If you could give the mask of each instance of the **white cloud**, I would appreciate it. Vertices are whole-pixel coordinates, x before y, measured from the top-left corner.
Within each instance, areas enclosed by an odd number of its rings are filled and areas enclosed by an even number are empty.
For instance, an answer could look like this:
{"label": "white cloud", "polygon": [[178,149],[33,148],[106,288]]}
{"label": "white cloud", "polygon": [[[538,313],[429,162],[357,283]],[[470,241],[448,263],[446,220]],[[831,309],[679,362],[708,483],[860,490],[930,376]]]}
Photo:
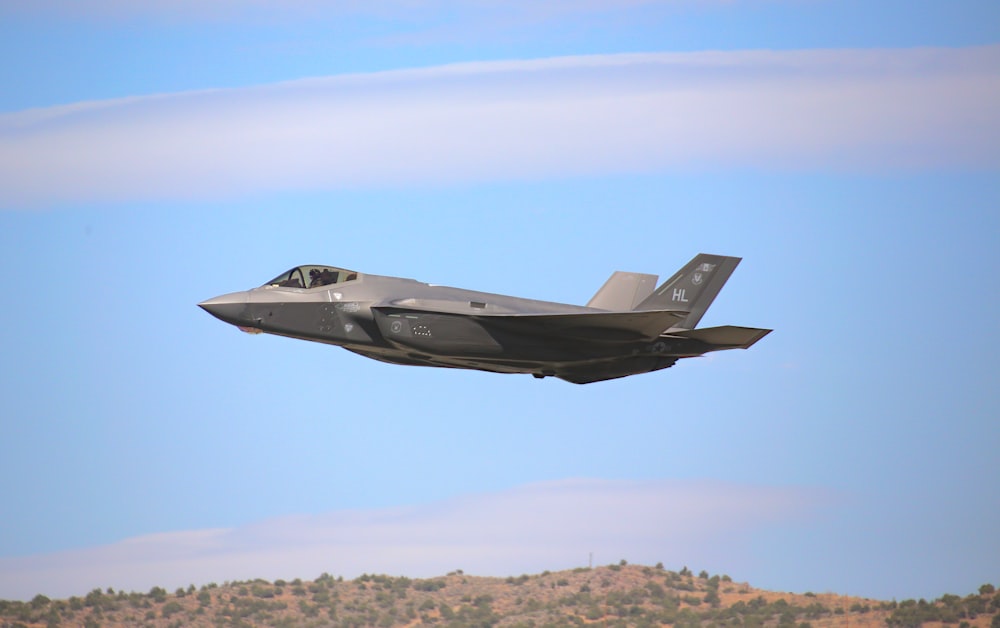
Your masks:
{"label": "white cloud", "polygon": [[808,515],[830,497],[803,489],[752,486],[700,481],[640,481],[566,480],[527,485],[500,493],[471,496],[420,506],[285,517],[237,528],[201,530],[150,535],[100,547],[33,556],[0,559],[0,599],[29,599],[38,593],[61,597],[82,595],[96,587],[144,591],[154,586],[174,587],[250,578],[313,578],[323,572],[352,577],[368,572],[421,577],[439,575],[458,568],[477,575],[510,575],[586,565],[591,551],[597,565],[625,559],[651,564],[660,561],[671,566],[723,564],[737,568],[756,527],[787,524]]}
{"label": "white cloud", "polygon": [[278,190],[414,185],[601,175],[615,173],[716,169],[888,171],[922,168],[1000,168],[1000,45],[959,49],[704,52],[616,55],[462,64],[424,69],[310,79],[249,88],[200,91],[79,104],[0,115],[0,206],[12,207],[88,201],[229,197]]}
{"label": "white cloud", "polygon": [[358,0],[147,0],[139,3],[126,0],[35,0],[30,3],[13,3],[0,7],[0,13],[52,16],[59,15],[77,18],[104,19],[147,17],[158,19],[230,19],[236,17],[250,17],[282,19],[322,16],[328,20],[358,15],[386,19],[399,19],[431,21],[460,14],[470,17],[501,16],[510,21],[525,23],[563,19],[571,15],[616,11],[643,6],[689,6],[725,4],[733,0],[546,0],[542,2],[535,0],[381,0],[375,3]]}

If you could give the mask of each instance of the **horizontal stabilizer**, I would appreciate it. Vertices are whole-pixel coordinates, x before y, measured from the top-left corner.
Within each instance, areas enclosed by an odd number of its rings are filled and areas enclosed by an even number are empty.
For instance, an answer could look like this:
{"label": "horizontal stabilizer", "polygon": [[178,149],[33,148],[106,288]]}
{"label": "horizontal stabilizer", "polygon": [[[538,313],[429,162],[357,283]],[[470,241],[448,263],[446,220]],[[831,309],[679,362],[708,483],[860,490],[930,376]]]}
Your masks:
{"label": "horizontal stabilizer", "polygon": [[612,311],[627,311],[635,309],[637,305],[651,295],[656,286],[658,275],[616,271],[599,290],[587,304],[588,307]]}
{"label": "horizontal stabilizer", "polygon": [[767,329],[750,328],[734,326],[721,326],[673,332],[669,335],[682,337],[700,341],[719,349],[748,348],[772,331]]}

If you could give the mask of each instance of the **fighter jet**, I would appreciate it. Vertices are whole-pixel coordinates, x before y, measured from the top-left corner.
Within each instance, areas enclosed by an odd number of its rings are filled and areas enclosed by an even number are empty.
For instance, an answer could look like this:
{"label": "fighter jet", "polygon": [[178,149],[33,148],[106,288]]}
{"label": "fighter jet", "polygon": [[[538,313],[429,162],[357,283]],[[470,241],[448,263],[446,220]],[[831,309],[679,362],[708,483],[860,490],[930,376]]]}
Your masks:
{"label": "fighter jet", "polygon": [[524,373],[539,378],[551,376],[581,385],[669,368],[679,360],[725,349],[748,348],[772,330],[731,326],[695,328],[741,259],[701,253],[657,288],[657,275],[616,271],[585,306],[533,300],[429,284],[409,279],[368,274],[337,267],[314,265],[297,266],[254,289],[213,298],[197,304],[215,317],[250,333],[267,333],[340,346],[363,356],[393,364],[470,369],[499,373]]}

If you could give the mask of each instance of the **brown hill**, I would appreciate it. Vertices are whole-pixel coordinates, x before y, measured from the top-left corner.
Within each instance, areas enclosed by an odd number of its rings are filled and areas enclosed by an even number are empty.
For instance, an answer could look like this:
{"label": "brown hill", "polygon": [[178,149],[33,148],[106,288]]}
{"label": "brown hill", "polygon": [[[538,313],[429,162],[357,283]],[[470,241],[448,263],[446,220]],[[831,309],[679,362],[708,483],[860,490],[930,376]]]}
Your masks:
{"label": "brown hill", "polygon": [[4,628],[46,626],[138,626],[179,628],[184,626],[391,627],[402,626],[470,627],[617,626],[723,626],[813,628],[836,626],[941,626],[952,623],[957,628],[1000,628],[1000,592],[984,584],[977,593],[962,597],[948,594],[932,602],[908,600],[898,603],[829,594],[791,594],[759,590],[724,576],[695,575],[685,568],[678,573],[657,567],[616,565],[506,578],[476,577],[458,571],[431,580],[368,574],[349,581],[324,574],[313,581],[246,581],[179,589],[171,594],[157,586],[145,594],[95,590],[82,597],[54,601],[40,595],[29,602],[0,601],[0,625]]}

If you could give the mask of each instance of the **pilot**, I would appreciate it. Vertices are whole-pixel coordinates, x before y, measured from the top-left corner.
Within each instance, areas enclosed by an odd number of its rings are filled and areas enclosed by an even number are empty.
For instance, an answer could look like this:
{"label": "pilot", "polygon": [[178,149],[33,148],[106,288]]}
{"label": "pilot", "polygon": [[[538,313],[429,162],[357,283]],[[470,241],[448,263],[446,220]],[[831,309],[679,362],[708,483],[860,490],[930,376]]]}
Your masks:
{"label": "pilot", "polygon": [[314,268],[309,273],[310,279],[309,288],[312,288],[320,286],[325,285],[322,281],[321,274],[319,270]]}

